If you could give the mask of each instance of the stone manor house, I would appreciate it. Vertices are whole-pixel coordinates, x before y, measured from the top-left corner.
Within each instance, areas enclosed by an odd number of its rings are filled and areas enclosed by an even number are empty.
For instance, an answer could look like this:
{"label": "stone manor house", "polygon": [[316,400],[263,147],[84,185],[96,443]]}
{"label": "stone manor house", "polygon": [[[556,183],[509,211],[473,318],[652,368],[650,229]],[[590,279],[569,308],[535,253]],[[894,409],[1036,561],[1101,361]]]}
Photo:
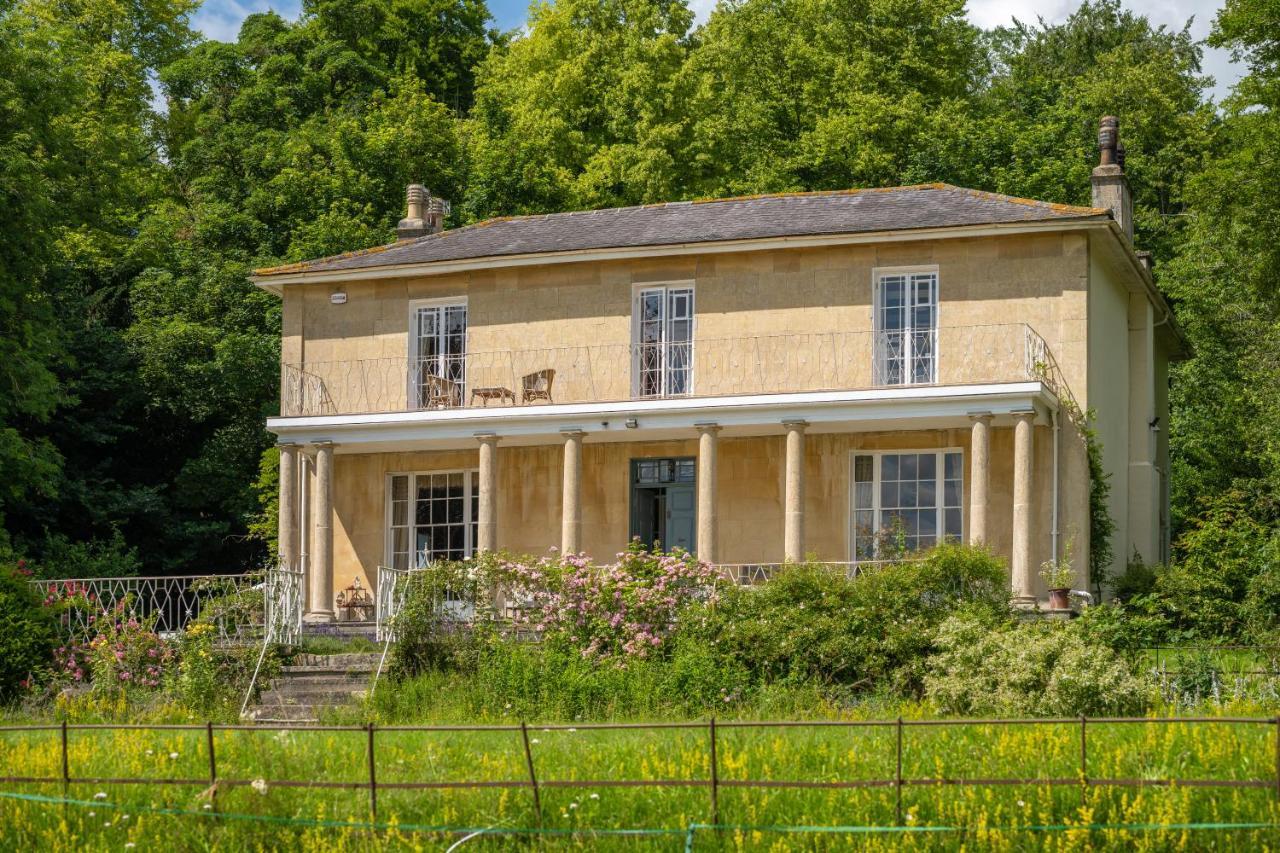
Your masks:
{"label": "stone manor house", "polygon": [[1165,559],[1168,547],[1167,367],[1186,347],[1144,256],[1134,246],[1131,200],[1114,118],[1102,119],[1092,207],[1073,207],[936,184],[879,189],[787,194],[496,219],[442,231],[449,205],[415,184],[394,245],[255,272],[253,281],[283,302],[281,413],[266,424],[280,440],[280,553],[285,563],[306,570],[308,621],[335,619],[335,595],[355,581],[373,588],[380,567],[403,570],[492,548],[541,555],[553,547],[610,561],[633,537],[687,549],[745,580],[783,561],[806,558],[852,564],[878,560],[892,547],[923,548],[948,539],[987,544],[1010,564],[1012,593],[1026,605],[1046,596],[1037,569],[1074,535],[1079,589],[1088,582],[1089,475],[1077,413],[1092,409],[1110,489],[1114,561]]}

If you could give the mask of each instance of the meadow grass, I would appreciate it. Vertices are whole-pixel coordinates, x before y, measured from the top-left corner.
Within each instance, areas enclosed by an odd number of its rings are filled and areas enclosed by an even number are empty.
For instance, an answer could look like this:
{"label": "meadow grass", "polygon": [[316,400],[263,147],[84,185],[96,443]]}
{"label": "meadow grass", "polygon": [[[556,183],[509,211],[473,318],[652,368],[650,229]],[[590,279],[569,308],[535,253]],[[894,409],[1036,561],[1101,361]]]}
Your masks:
{"label": "meadow grass", "polygon": [[[958,849],[963,846],[999,849],[1268,849],[1280,846],[1277,830],[1087,830],[1090,824],[1276,823],[1280,818],[1277,788],[1123,788],[1067,786],[907,786],[902,794],[904,834],[781,833],[765,826],[893,826],[897,820],[894,788],[770,789],[732,787],[744,780],[830,781],[892,779],[896,772],[896,731],[893,727],[725,728],[717,730],[720,823],[756,828],[694,832],[694,849]],[[370,817],[368,789],[298,789],[269,784],[281,780],[368,781],[366,731],[216,731],[215,750],[220,778],[270,780],[264,791],[245,786],[220,789],[211,799],[205,783],[185,786],[72,783],[66,795],[94,805],[66,806],[0,799],[0,839],[7,849],[211,849],[440,849],[458,837],[404,830],[305,825],[307,821],[366,822]],[[1184,723],[1090,724],[1087,775],[1092,778],[1276,780],[1276,724]],[[543,826],[551,832],[634,829],[665,830],[658,836],[479,836],[462,849],[543,846],[574,849],[684,850],[688,826],[712,820],[708,787],[628,788],[604,787],[541,788]],[[1079,778],[1079,724],[1074,722],[1008,726],[988,723],[904,728],[903,778]],[[706,780],[709,772],[709,729],[557,729],[540,723],[529,727],[530,745],[539,781],[630,779]],[[525,780],[528,776],[519,731],[430,732],[379,730],[375,734],[378,782]],[[209,774],[204,730],[71,730],[68,755],[72,776],[206,779]],[[378,820],[392,824],[506,829],[535,828],[539,823],[529,788],[387,790],[378,791]],[[0,731],[0,761],[10,775],[60,776],[60,732]],[[9,785],[3,791],[61,797],[61,784]],[[883,719],[884,707],[842,710],[826,716]],[[1262,717],[1263,707],[1238,705],[1218,712]],[[925,716],[926,709],[908,705],[899,709],[910,719]],[[961,827],[965,832],[923,833],[918,827]],[[1031,831],[1021,828],[1053,825],[1075,827],[1064,831]],[[280,823],[252,822],[218,814],[251,815]],[[195,813],[181,816],[154,814],[163,808]]]}

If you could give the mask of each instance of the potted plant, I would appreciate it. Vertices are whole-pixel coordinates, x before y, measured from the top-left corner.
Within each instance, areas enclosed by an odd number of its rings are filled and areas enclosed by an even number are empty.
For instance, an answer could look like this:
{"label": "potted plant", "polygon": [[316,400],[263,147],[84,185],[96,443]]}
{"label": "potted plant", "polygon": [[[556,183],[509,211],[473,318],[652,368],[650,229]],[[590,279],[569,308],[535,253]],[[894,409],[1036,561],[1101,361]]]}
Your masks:
{"label": "potted plant", "polygon": [[1066,610],[1070,608],[1070,589],[1076,578],[1076,572],[1072,564],[1073,558],[1073,537],[1068,537],[1061,558],[1052,558],[1042,563],[1039,574],[1045,581],[1049,589],[1049,609],[1054,610]]}

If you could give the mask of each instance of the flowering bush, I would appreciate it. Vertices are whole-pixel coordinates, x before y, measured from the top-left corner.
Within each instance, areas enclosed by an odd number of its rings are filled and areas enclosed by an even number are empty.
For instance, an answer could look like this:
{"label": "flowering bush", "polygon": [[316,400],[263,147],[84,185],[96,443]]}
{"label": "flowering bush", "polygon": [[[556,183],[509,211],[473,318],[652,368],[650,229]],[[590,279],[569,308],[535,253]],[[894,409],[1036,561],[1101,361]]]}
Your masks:
{"label": "flowering bush", "polygon": [[578,649],[584,658],[607,659],[645,658],[658,651],[674,628],[681,610],[690,603],[714,598],[715,568],[679,548],[667,553],[649,551],[637,541],[617,555],[618,562],[603,566],[593,565],[585,556],[572,554],[544,558],[536,562],[505,561],[501,566],[518,607],[515,623],[542,634],[545,641],[566,643]]}
{"label": "flowering bush", "polygon": [[159,637],[145,621],[126,614],[124,601],[113,612],[104,614],[96,621],[100,632],[89,642],[87,658],[95,692],[107,693],[155,690],[172,671],[177,658],[172,647]]}

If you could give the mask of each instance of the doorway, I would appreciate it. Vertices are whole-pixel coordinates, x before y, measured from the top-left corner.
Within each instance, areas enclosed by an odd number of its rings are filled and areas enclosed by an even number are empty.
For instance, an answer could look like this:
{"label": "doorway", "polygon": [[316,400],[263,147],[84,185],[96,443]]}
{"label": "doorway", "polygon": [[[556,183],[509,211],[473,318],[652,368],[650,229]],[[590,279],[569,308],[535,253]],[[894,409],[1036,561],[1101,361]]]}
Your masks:
{"label": "doorway", "polygon": [[696,495],[695,490],[696,460],[691,458],[635,459],[631,461],[631,538],[637,538],[648,547],[659,545],[666,550],[677,547],[693,552],[696,539]]}

